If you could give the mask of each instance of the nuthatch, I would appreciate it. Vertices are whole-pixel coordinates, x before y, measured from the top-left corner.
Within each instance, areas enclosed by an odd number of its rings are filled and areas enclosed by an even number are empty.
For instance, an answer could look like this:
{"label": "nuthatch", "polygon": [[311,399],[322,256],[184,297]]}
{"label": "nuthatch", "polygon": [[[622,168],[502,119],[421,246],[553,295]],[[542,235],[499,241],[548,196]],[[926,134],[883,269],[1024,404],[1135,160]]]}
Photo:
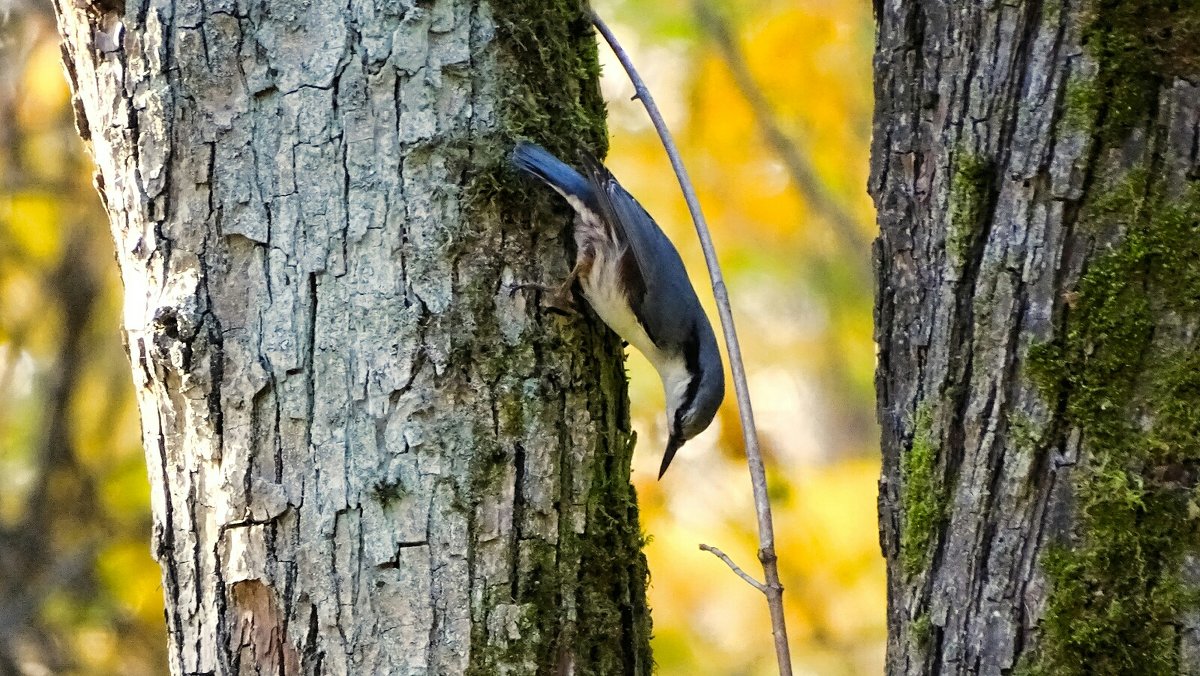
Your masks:
{"label": "nuthatch", "polygon": [[659,474],[660,479],[680,447],[709,426],[724,396],[724,372],[713,329],[699,302],[677,250],[645,210],[595,158],[580,154],[586,177],[536,144],[518,143],[510,158],[515,166],[547,183],[575,209],[574,236],[577,250],[575,266],[561,286],[554,290],[551,305],[570,305],[571,290],[576,281],[595,313],[624,340],[641,351],[658,371],[665,390],[669,436]]}

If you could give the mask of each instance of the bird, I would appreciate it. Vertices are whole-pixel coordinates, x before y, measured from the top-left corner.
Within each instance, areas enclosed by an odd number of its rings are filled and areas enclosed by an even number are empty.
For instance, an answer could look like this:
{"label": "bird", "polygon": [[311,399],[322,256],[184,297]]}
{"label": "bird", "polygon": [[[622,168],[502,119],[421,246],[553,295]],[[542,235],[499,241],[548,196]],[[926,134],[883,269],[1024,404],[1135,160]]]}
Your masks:
{"label": "bird", "polygon": [[536,143],[520,141],[510,154],[510,164],[550,186],[575,210],[573,234],[576,246],[576,262],[567,277],[558,287],[522,284],[549,292],[548,306],[571,309],[575,283],[594,312],[620,337],[645,355],[661,378],[665,394],[669,435],[658,475],[660,481],[680,447],[709,427],[724,397],[724,370],[714,331],[690,281],[679,252],[648,213],[599,161],[586,152],[578,153],[582,174]]}

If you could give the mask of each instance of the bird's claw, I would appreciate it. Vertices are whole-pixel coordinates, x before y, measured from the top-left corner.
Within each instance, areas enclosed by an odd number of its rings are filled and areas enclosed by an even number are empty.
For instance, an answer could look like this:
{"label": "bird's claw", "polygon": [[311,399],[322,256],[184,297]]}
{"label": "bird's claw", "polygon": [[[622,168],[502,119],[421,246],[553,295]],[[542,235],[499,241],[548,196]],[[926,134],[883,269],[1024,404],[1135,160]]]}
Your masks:
{"label": "bird's claw", "polygon": [[508,284],[509,296],[514,296],[518,291],[535,290],[543,294],[541,302],[542,307],[570,316],[578,315],[579,311],[572,297],[569,289],[565,289],[560,286],[550,286],[534,283]]}

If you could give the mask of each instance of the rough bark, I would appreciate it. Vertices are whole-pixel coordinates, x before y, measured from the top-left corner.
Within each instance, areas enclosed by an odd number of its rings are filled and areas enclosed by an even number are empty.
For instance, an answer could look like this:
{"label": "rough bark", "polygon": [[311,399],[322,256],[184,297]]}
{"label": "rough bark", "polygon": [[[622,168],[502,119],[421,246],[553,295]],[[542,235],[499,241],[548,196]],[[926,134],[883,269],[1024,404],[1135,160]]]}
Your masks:
{"label": "rough bark", "polygon": [[580,144],[603,151],[604,126],[593,37],[580,7],[570,0],[309,3],[295,0],[183,2],[107,0],[57,4],[67,69],[75,94],[79,129],[93,149],[126,290],[124,322],[143,423],[155,518],[153,548],[163,567],[172,673],[377,674],[647,673],[649,628],[636,505],[629,479],[630,437],[620,343],[593,317],[563,320],[508,292],[506,282],[561,278],[567,271],[567,212],[541,197],[531,202],[503,159],[514,138],[530,135],[569,154]]}
{"label": "rough bark", "polygon": [[1024,0],[1012,3],[923,0],[877,0],[876,109],[870,189],[878,208],[877,273],[878,406],[884,465],[880,488],[881,541],[889,574],[888,673],[1200,674],[1195,485],[1200,461],[1200,267],[1200,76],[1200,6],[1147,0]]}

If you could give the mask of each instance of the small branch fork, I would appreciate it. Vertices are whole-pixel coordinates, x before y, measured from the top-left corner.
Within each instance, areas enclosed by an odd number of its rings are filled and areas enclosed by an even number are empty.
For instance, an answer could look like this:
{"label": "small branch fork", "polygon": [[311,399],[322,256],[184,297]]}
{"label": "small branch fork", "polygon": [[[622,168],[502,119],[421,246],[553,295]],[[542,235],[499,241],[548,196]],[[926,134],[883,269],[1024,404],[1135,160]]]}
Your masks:
{"label": "small branch fork", "polygon": [[757,590],[765,594],[769,592],[767,586],[757,580],[743,570],[726,554],[718,548],[705,544],[700,544],[699,549],[713,554],[719,558],[736,574]]}
{"label": "small branch fork", "polygon": [[737,574],[765,595],[770,613],[776,654],[780,676],[791,676],[792,670],[782,599],[783,588],[780,581],[774,543],[773,524],[765,471],[750,400],[746,377],[728,295],[711,236],[696,195],[671,134],[657,106],[627,53],[601,18],[592,11],[591,22],[605,39],[627,73],[636,91],[635,98],[641,101],[658,133],[677,176],[697,232],[707,265],[720,318],[733,378],[754,497],[758,527],[759,549],[758,556],[763,566],[765,583],[761,583],[743,571],[726,555],[718,549],[703,544],[699,547],[719,557]]}

